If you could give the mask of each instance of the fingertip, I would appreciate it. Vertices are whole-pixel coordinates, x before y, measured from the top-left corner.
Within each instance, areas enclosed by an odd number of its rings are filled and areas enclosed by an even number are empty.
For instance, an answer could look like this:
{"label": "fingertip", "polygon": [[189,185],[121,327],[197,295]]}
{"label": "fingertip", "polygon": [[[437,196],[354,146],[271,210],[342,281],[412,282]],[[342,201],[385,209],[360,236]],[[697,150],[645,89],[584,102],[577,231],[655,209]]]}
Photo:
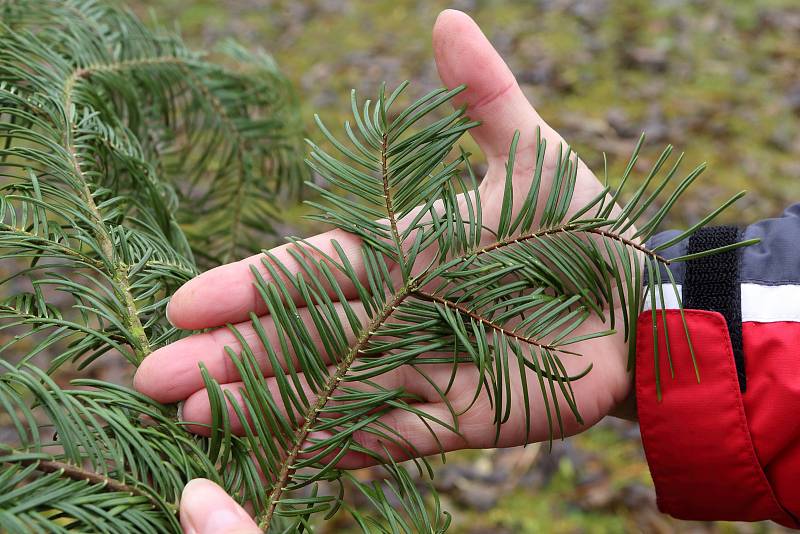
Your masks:
{"label": "fingertip", "polygon": [[[438,17],[433,30],[433,44],[437,68],[443,83],[449,87],[465,84],[468,86],[468,93],[480,94],[487,87],[494,87],[498,85],[498,75],[500,84],[507,85],[514,80],[510,71],[475,21],[466,13],[455,10],[445,10]],[[473,104],[468,94],[464,96],[467,103]]]}
{"label": "fingertip", "polygon": [[161,403],[172,403],[184,400],[206,386],[201,367],[204,366],[209,376],[223,384],[227,384],[239,379],[239,375],[227,352],[227,348],[238,351],[239,343],[237,336],[229,329],[224,328],[196,334],[177,340],[150,353],[139,366],[134,377],[134,385],[135,389]]}
{"label": "fingertip", "polygon": [[211,411],[209,398],[207,390],[203,389],[190,395],[182,404],[181,421],[199,424],[190,424],[186,425],[187,430],[195,434],[203,436],[210,436],[210,431]]}
{"label": "fingertip", "polygon": [[253,288],[250,270],[236,262],[213,268],[186,282],[174,292],[167,306],[166,312],[168,321],[178,329],[195,330],[222,325],[228,322],[238,322],[247,318],[253,304]]}
{"label": "fingertip", "polygon": [[165,309],[165,314],[167,322],[173,326],[177,327],[177,326],[173,320],[171,314],[171,310],[170,310],[173,301],[174,295],[173,296],[168,302]]}
{"label": "fingertip", "polygon": [[157,402],[166,403],[175,402],[182,399],[175,396],[177,382],[175,373],[170,369],[172,362],[164,358],[164,351],[169,349],[163,347],[151,353],[141,362],[133,377],[133,386],[135,390],[151,398]]}
{"label": "fingertip", "polygon": [[448,8],[441,11],[437,17],[434,28],[434,33],[449,24],[462,20],[472,21],[471,17],[464,12],[460,10]]}
{"label": "fingertip", "polygon": [[477,26],[477,25],[471,17],[464,12],[456,9],[444,9],[438,14],[434,27],[434,38],[438,37],[445,36],[450,29],[456,25],[464,25],[462,24]]}
{"label": "fingertip", "polygon": [[192,308],[186,304],[191,304],[191,295],[193,291],[193,287],[196,283],[197,278],[186,282],[174,292],[169,301],[166,308],[166,319],[172,326],[182,329],[189,329],[202,328],[202,326],[195,326],[195,323],[200,324],[196,319],[194,321],[191,313],[186,313],[186,310]]}
{"label": "fingertip", "polygon": [[438,16],[433,33],[433,45],[438,73],[444,85],[450,89],[464,84],[467,89],[455,97],[453,101],[456,106],[465,105],[467,115],[483,124],[470,132],[489,159],[504,159],[515,131],[529,132],[529,137],[533,136],[537,125],[543,124],[518,85],[512,72],[473,19],[463,12],[447,9]]}
{"label": "fingertip", "polygon": [[456,80],[453,71],[454,62],[452,58],[457,55],[456,46],[460,43],[456,40],[459,33],[459,26],[463,26],[466,22],[462,20],[462,15],[471,21],[467,15],[459,11],[449,9],[441,12],[438,17],[434,25],[432,41],[433,42],[434,56],[438,72],[443,83],[449,87],[459,85],[460,81]]}
{"label": "fingertip", "polygon": [[[209,395],[207,389],[202,389],[190,395],[183,403],[182,410],[183,421],[196,424],[188,424],[187,429],[191,432],[204,436],[209,436],[211,432],[210,425],[212,421],[212,410]],[[231,403],[235,402],[244,410],[244,404],[241,391],[242,383],[222,384],[223,397],[225,401],[231,431],[237,435],[244,434],[245,424],[251,425],[249,419],[243,423]],[[249,418],[249,413],[244,415]]]}
{"label": "fingertip", "polygon": [[149,389],[150,381],[148,376],[150,372],[149,368],[150,366],[148,361],[149,356],[144,359],[136,370],[133,379],[133,388],[137,391],[152,398],[154,396],[150,394]]}
{"label": "fingertip", "polygon": [[255,522],[245,510],[219,486],[208,479],[198,478],[190,481],[186,484],[181,495],[180,510],[180,519],[184,532],[192,534],[248,534],[260,532]]}
{"label": "fingertip", "polygon": [[192,368],[193,361],[181,359],[180,341],[175,344],[160,348],[151,353],[141,362],[133,377],[133,386],[135,390],[161,403],[173,403],[184,399],[188,393],[195,391],[202,386],[202,379],[196,363]]}
{"label": "fingertip", "polygon": [[181,500],[182,504],[188,504],[187,500],[197,497],[200,493],[208,490],[210,486],[218,486],[210,480],[205,478],[196,478],[189,481],[184,487],[181,496]]}

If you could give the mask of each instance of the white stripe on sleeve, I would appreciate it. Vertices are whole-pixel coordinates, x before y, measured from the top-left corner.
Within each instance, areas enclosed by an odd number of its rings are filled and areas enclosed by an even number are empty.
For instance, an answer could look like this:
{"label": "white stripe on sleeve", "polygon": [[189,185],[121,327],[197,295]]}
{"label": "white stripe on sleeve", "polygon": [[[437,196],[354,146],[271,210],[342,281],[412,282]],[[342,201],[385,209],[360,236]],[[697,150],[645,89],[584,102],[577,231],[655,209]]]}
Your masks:
{"label": "white stripe on sleeve", "polygon": [[[741,286],[742,322],[800,322],[800,285],[764,285],[752,283],[742,283]],[[663,294],[667,309],[678,309],[678,299],[671,284],[662,284]],[[643,296],[644,311],[651,310],[651,300],[647,292]],[[661,308],[660,294],[656,293],[656,301],[657,307]],[[678,294],[682,294],[682,285],[677,285]]]}

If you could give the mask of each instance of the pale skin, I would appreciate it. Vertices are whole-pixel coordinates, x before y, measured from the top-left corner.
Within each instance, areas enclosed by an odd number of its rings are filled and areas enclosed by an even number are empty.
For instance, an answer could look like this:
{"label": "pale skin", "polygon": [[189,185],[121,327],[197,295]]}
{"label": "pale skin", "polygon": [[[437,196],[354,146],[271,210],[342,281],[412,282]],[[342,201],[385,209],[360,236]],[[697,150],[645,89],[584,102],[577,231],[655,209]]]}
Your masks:
{"label": "pale skin", "polygon": [[[515,198],[520,198],[529,186],[535,151],[535,133],[538,127],[549,145],[546,164],[553,165],[562,137],[545,123],[522,92],[513,75],[475,23],[464,13],[447,9],[438,17],[433,32],[433,46],[437,68],[443,85],[450,87],[466,84],[468,89],[457,97],[456,105],[466,104],[468,116],[483,123],[471,133],[487,159],[489,169],[481,185],[485,223],[498,218],[508,148],[515,131],[521,134],[514,174]],[[235,393],[241,386],[223,347],[237,348],[236,340],[224,325],[232,322],[246,337],[254,331],[247,318],[254,311],[269,333],[271,321],[253,286],[250,268],[254,265],[268,276],[261,263],[262,254],[210,270],[187,283],[175,293],[168,307],[168,318],[178,328],[214,330],[197,334],[157,350],[145,359],[135,377],[135,388],[159,401],[169,403],[183,401],[183,418],[210,424],[210,408],[197,363],[202,361],[216,380]],[[440,452],[440,445],[447,451],[469,448],[508,447],[549,439],[549,430],[541,397],[530,396],[531,431],[525,434],[525,410],[516,404],[496,443],[493,411],[487,398],[482,398],[458,418],[459,434],[433,425],[437,438],[417,416],[400,411],[386,413],[385,421],[410,441],[421,456]],[[570,346],[582,357],[564,357],[564,363],[573,374],[592,363],[594,368],[587,376],[573,383],[575,397],[584,422],[578,423],[563,400],[564,436],[580,433],[611,413],[629,413],[632,376],[626,369],[627,345],[621,332]],[[212,482],[198,479],[186,486],[181,504],[181,522],[186,533],[245,533],[260,532],[248,514]],[[443,420],[453,420],[444,400],[412,370],[401,369],[380,379],[388,387],[403,387],[424,399],[416,407]],[[463,365],[447,399],[458,413],[468,406],[474,394],[478,375],[475,369]],[[581,162],[572,209],[576,210],[598,194],[602,187],[593,173]],[[352,255],[351,262],[358,269],[358,239],[341,231],[331,231],[309,238],[310,242],[324,250],[332,250],[330,241],[336,239]],[[353,454],[342,459],[342,468],[358,468],[375,462],[371,457]],[[426,368],[430,377],[444,386],[450,378],[451,366]],[[371,434],[356,437],[365,447],[380,451],[385,445]],[[584,333],[606,330],[608,325],[593,317],[581,327]],[[283,246],[270,251],[292,270],[293,261]],[[272,376],[264,353],[255,353],[262,359],[265,377]],[[357,298],[353,288],[344,286],[346,298]],[[408,450],[393,450],[394,456],[408,456]],[[515,390],[511,397],[520,405],[522,396]],[[234,430],[242,428],[234,414]],[[537,378],[532,374],[528,379],[534,384]]]}

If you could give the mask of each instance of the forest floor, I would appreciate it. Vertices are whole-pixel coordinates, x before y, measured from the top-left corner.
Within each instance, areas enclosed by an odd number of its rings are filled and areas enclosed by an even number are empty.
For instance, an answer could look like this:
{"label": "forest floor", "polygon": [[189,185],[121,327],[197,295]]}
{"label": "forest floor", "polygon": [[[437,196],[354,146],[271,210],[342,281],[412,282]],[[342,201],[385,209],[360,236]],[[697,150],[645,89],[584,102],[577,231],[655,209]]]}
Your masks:
{"label": "forest floor", "polygon": [[[440,8],[455,7],[471,12],[509,63],[542,116],[565,136],[593,169],[602,169],[602,153],[607,152],[612,176],[618,174],[643,130],[649,136],[641,167],[649,166],[666,143],[686,152],[687,167],[706,161],[710,169],[668,223],[678,226],[694,222],[712,205],[745,188],[751,193],[726,214],[723,222],[743,224],[776,214],[800,195],[800,7],[796,0],[745,2],[671,0],[519,1],[481,0],[426,1],[374,0],[130,0],[130,5],[140,14],[170,25],[175,22],[191,45],[205,49],[230,36],[248,46],[260,46],[272,53],[296,86],[312,138],[315,134],[311,115],[316,111],[330,124],[341,123],[348,108],[350,87],[371,95],[383,80],[392,85],[411,79],[413,93],[420,94],[439,85],[431,55],[430,30]],[[551,453],[545,444],[516,449],[454,453],[438,471],[436,482],[454,516],[454,533],[771,533],[784,531],[770,524],[680,522],[658,513],[636,425],[610,419],[578,437],[555,443]],[[331,525],[330,532],[345,532],[346,525]],[[297,221],[287,220],[287,227],[297,228]]]}

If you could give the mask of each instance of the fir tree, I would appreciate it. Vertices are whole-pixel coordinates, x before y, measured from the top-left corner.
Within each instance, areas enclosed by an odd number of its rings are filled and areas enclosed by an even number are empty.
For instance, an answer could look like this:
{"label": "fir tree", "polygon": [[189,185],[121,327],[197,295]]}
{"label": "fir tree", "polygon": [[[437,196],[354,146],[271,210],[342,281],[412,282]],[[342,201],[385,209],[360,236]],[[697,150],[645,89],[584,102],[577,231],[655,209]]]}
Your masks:
{"label": "fir tree", "polygon": [[[578,421],[582,420],[571,386],[592,370],[568,374],[564,361],[577,343],[620,330],[633,348],[636,319],[647,297],[655,311],[671,278],[664,258],[645,244],[703,167],[682,175],[669,147],[641,180],[633,176],[641,142],[615,189],[608,184],[579,210],[570,209],[579,159],[568,147],[550,147],[540,138],[530,187],[520,193],[511,186],[518,137],[511,143],[498,224],[486,227],[479,181],[457,141],[475,124],[461,110],[445,111],[461,88],[436,90],[402,107],[405,84],[365,102],[352,93],[352,119],[337,136],[318,120],[325,147],[310,141],[308,165],[325,184],[307,183],[315,193],[312,218],[361,238],[362,277],[336,242],[327,253],[303,239],[292,239],[291,255],[300,267],[291,270],[267,252],[262,260],[269,277],[254,270],[254,282],[276,325],[277,342],[272,342],[252,317],[258,339],[228,353],[243,383],[243,408],[203,371],[213,408],[209,438],[191,434],[173,406],[161,405],[125,386],[84,378],[60,387],[53,375],[68,363],[82,368],[115,352],[136,367],[148,353],[179,336],[163,317],[170,293],[204,267],[261,247],[278,201],[295,193],[306,171],[299,163],[297,114],[289,87],[268,57],[227,43],[222,49],[239,67],[226,69],[187,49],[176,36],[149,30],[126,11],[91,0],[19,0],[2,3],[3,24],[0,28],[0,258],[27,265],[3,281],[0,326],[4,332],[0,409],[17,434],[13,442],[0,444],[0,528],[4,531],[179,532],[176,506],[181,489],[190,478],[209,477],[252,508],[261,527],[270,532],[302,532],[337,513],[348,513],[365,532],[445,532],[450,517],[416,481],[434,476],[425,458],[403,466],[398,460],[414,455],[403,435],[380,419],[389,410],[401,410],[458,434],[457,416],[448,421],[420,411],[406,390],[380,386],[380,377],[408,365],[425,381],[430,365],[473,365],[481,377],[475,392],[490,395],[497,435],[510,414],[509,382],[521,379],[525,396],[541,396],[552,436],[562,435],[562,400]],[[351,452],[367,456],[384,465],[385,483],[365,483],[339,468],[339,460]],[[254,355],[256,344],[268,356],[280,391],[270,391]],[[355,288],[364,317],[341,295],[344,284]],[[735,200],[738,195],[673,240],[686,238]],[[242,437],[233,434],[227,400],[245,425]],[[370,507],[354,508],[345,490],[360,492]],[[356,435],[377,436],[383,448],[364,448]],[[544,165],[546,152],[559,151],[555,166]],[[41,353],[56,354],[44,367],[34,363]]]}

